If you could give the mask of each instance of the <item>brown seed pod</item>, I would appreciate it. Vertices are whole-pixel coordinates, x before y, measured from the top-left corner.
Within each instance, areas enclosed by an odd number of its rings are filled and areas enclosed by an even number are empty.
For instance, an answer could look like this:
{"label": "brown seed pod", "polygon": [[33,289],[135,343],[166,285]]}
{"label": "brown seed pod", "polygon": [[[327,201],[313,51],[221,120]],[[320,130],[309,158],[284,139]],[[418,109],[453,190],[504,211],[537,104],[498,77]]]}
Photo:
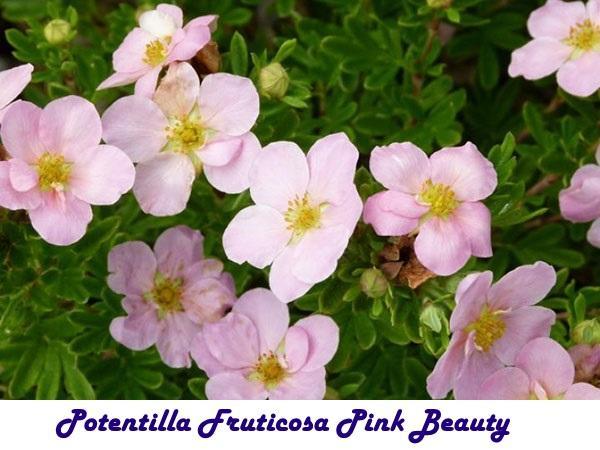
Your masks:
{"label": "brown seed pod", "polygon": [[390,238],[389,242],[382,250],[379,255],[380,263],[380,268],[389,280],[398,284],[404,285],[408,285],[411,289],[415,289],[426,281],[436,276],[419,262],[414,251],[414,237],[402,236]]}

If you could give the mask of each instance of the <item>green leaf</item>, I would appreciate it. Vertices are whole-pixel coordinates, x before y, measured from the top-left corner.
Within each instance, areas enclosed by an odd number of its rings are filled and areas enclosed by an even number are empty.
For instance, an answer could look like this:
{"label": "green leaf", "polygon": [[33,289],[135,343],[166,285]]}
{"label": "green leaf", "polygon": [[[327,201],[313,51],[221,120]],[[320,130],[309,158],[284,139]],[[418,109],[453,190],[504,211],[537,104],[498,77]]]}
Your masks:
{"label": "green leaf", "polygon": [[359,344],[362,348],[366,350],[370,348],[375,344],[377,336],[376,330],[374,325],[372,321],[367,314],[363,313],[358,313],[354,318],[355,331],[357,340]]}
{"label": "green leaf", "polygon": [[51,343],[48,347],[46,354],[43,371],[38,382],[36,394],[36,399],[40,400],[42,399],[47,400],[56,399],[59,391],[62,368],[61,367],[59,351],[55,344]]}
{"label": "green leaf", "polygon": [[96,398],[94,390],[85,376],[79,369],[77,366],[77,358],[69,352],[65,345],[61,349],[60,354],[64,376],[65,387],[68,393],[76,400],[92,400]]}
{"label": "green leaf", "polygon": [[275,56],[271,62],[281,62],[291,55],[296,48],[297,40],[295,39],[289,39],[284,42],[279,48]]}
{"label": "green leaf", "polygon": [[40,375],[46,359],[45,356],[46,346],[39,343],[32,343],[25,353],[22,356],[19,362],[9,385],[9,393],[12,398],[23,398],[28,392],[36,383]]}
{"label": "green leaf", "polygon": [[244,37],[236,31],[232,37],[230,45],[230,51],[229,55],[231,64],[232,72],[237,75],[244,76],[247,74],[248,68],[248,52],[246,43]]}

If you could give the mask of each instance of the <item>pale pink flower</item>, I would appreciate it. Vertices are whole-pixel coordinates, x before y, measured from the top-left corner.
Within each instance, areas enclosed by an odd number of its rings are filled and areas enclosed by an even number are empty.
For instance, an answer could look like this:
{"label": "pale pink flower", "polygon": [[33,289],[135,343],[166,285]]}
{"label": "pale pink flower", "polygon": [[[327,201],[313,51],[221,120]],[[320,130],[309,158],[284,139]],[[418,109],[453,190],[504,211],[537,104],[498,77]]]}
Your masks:
{"label": "pale pink flower", "polygon": [[212,15],[199,17],[191,21],[183,27],[183,13],[179,7],[168,4],[160,4],[153,10],[144,12],[139,18],[139,27],[134,28],[125,38],[113,55],[113,66],[115,73],[101,83],[97,89],[126,85],[136,81],[135,90],[136,94],[150,97],[154,91],[162,68],[176,61],[182,61],[189,60],[211,40],[211,33],[216,26],[217,17]]}
{"label": "pale pink flower", "polygon": [[144,350],[155,344],[163,362],[172,367],[191,367],[190,348],[192,340],[203,324],[220,320],[235,301],[233,278],[224,272],[222,263],[214,259],[205,259],[202,252],[203,238],[201,233],[184,226],[177,226],[167,230],[158,237],[153,250],[145,243],[138,241],[127,242],[114,247],[108,255],[109,285],[114,292],[125,295],[122,305],[128,316],[114,318],[110,325],[110,333],[116,341],[133,350]]}
{"label": "pale pink flower", "polygon": [[6,70],[0,72],[0,124],[12,101],[24,90],[31,80],[31,75],[34,67],[30,64],[25,64]]}
{"label": "pale pink flower", "polygon": [[121,196],[131,189],[135,174],[133,165],[125,153],[111,145],[99,145],[102,133],[101,120],[93,104],[81,97],[69,96],[49,103],[43,110],[31,103],[20,101],[14,103],[5,115],[0,133],[3,144],[11,158],[7,161],[0,161],[0,206],[10,209],[27,209],[33,227],[47,242],[57,245],[69,245],[79,240],[85,233],[92,216],[90,204],[101,205],[111,205],[118,201]]}
{"label": "pale pink flower", "polygon": [[249,186],[248,171],[260,149],[260,143],[250,130],[256,121],[259,111],[259,96],[250,79],[224,73],[212,74],[205,77],[202,84],[193,68],[188,63],[176,63],[171,66],[151,99],[136,95],[121,98],[108,108],[103,116],[104,140],[123,149],[137,165],[133,192],[144,212],[157,216],[173,215],[185,210],[196,174],[203,170],[209,182],[218,189],[227,193],[239,193]]}
{"label": "pale pink flower", "polygon": [[493,192],[497,184],[497,176],[494,167],[478,150],[475,145],[469,142],[460,147],[443,148],[429,157],[420,149],[411,143],[405,142],[374,148],[370,158],[370,168],[373,175],[387,190],[369,197],[365,204],[363,220],[372,226],[379,236],[399,236],[418,233],[414,246],[417,258],[429,270],[439,275],[450,275],[462,268],[471,256],[488,257],[492,255],[491,240],[491,214],[481,201]]}
{"label": "pale pink flower", "polygon": [[600,344],[593,345],[579,344],[569,349],[569,355],[570,355],[575,367],[575,382],[587,382],[600,388]]}
{"label": "pale pink flower", "polygon": [[567,351],[558,343],[547,337],[540,337],[529,342],[523,347],[515,359],[514,366],[503,368],[492,374],[482,383],[479,395],[479,399],[510,400],[517,400],[536,399],[541,400],[554,399],[577,400],[600,400],[600,390],[588,383],[574,382],[575,369]]}
{"label": "pale pink flower", "polygon": [[541,79],[557,71],[557,84],[568,93],[578,96],[590,96],[600,87],[600,0],[589,0],[586,6],[583,2],[564,2],[560,0],[548,0],[546,4],[532,12],[527,23],[527,27],[533,40],[513,52],[508,71],[511,77],[522,76],[529,80]]}
{"label": "pale pink flower", "polygon": [[[572,177],[570,186],[566,189],[562,190],[559,195],[559,203],[562,216],[569,221],[576,223],[594,221],[587,234],[587,238],[590,243],[596,247],[600,247],[600,165],[589,164],[578,169]],[[600,146],[596,153],[596,160],[600,163]]]}
{"label": "pale pink flower", "polygon": [[273,293],[282,301],[289,302],[303,295],[315,284],[324,280],[332,274],[349,241],[361,213],[362,203],[353,181],[359,152],[344,133],[336,133],[316,141],[306,156],[298,146],[291,142],[276,142],[268,145],[260,152],[250,172],[250,194],[256,204],[240,211],[229,224],[223,235],[223,245],[229,259],[240,264],[246,261],[259,269],[271,265],[269,281]]}
{"label": "pale pink flower", "polygon": [[268,289],[258,288],[247,292],[235,303],[230,313],[218,322],[205,325],[192,342],[192,356],[198,365],[209,377],[206,387],[207,399],[271,399],[276,400],[299,399],[323,399],[326,389],[324,365],[330,361],[338,348],[339,328],[331,318],[321,315],[314,315],[300,320],[293,326],[289,328],[289,315],[287,306],[280,302]]}
{"label": "pale pink flower", "polygon": [[456,292],[456,305],[450,320],[450,328],[453,334],[446,352],[441,357],[427,380],[427,388],[430,395],[437,399],[445,397],[451,389],[456,399],[477,399],[480,385],[488,376],[506,365],[512,365],[519,351],[526,343],[535,338],[548,336],[556,315],[552,310],[534,305],[544,298],[555,284],[556,278],[554,269],[543,261],[534,264],[522,266],[508,273],[492,286],[492,271],[470,274],[461,281]]}

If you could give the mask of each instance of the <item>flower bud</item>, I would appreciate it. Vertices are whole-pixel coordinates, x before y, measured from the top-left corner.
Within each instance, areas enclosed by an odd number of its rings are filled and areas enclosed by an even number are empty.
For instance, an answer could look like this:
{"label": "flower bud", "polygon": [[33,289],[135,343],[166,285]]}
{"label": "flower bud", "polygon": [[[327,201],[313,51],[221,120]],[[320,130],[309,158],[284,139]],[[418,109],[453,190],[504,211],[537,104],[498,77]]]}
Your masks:
{"label": "flower bud", "polygon": [[376,298],[382,297],[387,292],[389,285],[387,279],[381,270],[375,268],[371,268],[364,271],[361,276],[360,281],[361,290],[369,297]]}
{"label": "flower bud", "polygon": [[49,22],[45,26],[43,31],[46,39],[50,44],[55,45],[59,45],[67,42],[72,39],[71,26],[68,22],[62,19],[54,19]]}
{"label": "flower bud", "polygon": [[577,344],[587,344],[591,345],[600,344],[600,320],[596,319],[584,321],[578,324],[573,331],[573,341]]}
{"label": "flower bud", "polygon": [[287,91],[289,84],[289,77],[286,71],[280,63],[271,63],[260,70],[259,77],[259,90],[262,95],[268,98],[280,99],[284,97]]}
{"label": "flower bud", "polygon": [[439,9],[443,8],[447,8],[452,4],[452,0],[427,0],[427,5],[432,8]]}
{"label": "flower bud", "polygon": [[434,304],[430,304],[425,306],[420,315],[420,322],[430,328],[433,332],[439,333],[442,329],[443,323],[448,321],[442,309]]}

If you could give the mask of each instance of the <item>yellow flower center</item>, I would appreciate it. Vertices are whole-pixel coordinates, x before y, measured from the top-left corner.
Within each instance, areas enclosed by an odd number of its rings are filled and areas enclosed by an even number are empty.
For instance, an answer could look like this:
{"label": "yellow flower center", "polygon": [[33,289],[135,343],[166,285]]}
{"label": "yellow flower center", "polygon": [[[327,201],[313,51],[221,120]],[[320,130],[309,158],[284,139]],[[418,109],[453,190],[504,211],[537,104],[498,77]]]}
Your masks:
{"label": "yellow flower center", "polygon": [[206,140],[206,131],[200,122],[199,118],[194,117],[194,115],[189,115],[182,119],[175,118],[171,120],[170,124],[167,128],[167,135],[169,142],[168,149],[175,152],[187,154],[203,146]]}
{"label": "yellow flower center", "polygon": [[167,48],[170,42],[170,38],[163,39],[165,40],[156,39],[147,44],[143,60],[143,62],[153,67],[155,67],[163,63],[167,56],[168,48]]}
{"label": "yellow flower center", "polygon": [[255,366],[253,371],[248,376],[249,381],[257,381],[262,383],[268,389],[272,389],[279,385],[287,375],[287,373],[284,367],[282,367],[276,355],[272,353],[268,354],[263,354]]}
{"label": "yellow flower center", "polygon": [[452,189],[448,186],[440,183],[434,184],[431,180],[427,180],[423,185],[419,197],[422,202],[430,206],[430,213],[435,216],[440,218],[445,219],[454,212],[454,210],[458,207],[459,203]]}
{"label": "yellow flower center", "polygon": [[153,289],[146,295],[146,299],[154,302],[159,308],[159,313],[162,318],[167,313],[183,311],[183,307],[181,302],[183,287],[182,288],[183,281],[179,278],[174,278],[174,279],[165,277],[161,274],[157,274],[155,280]]}
{"label": "yellow flower center", "polygon": [[600,50],[600,26],[588,19],[570,28],[570,35],[566,38],[565,43],[573,48],[577,51],[584,52],[592,50]]}
{"label": "yellow flower center", "polygon": [[37,160],[37,167],[39,188],[41,191],[60,190],[64,190],[65,185],[68,183],[71,171],[71,164],[66,162],[64,157],[62,155],[46,152]]}
{"label": "yellow flower center", "polygon": [[288,208],[284,215],[285,220],[288,224],[287,229],[292,231],[293,235],[292,240],[296,240],[302,237],[307,232],[312,229],[320,227],[322,209],[324,205],[312,205],[308,194],[305,194],[302,198],[298,197],[288,202]]}
{"label": "yellow flower center", "polygon": [[476,346],[485,352],[489,351],[493,344],[504,335],[506,329],[506,325],[498,312],[491,311],[485,306],[477,320],[466,327],[466,331],[469,332],[474,331],[476,335],[474,339]]}

